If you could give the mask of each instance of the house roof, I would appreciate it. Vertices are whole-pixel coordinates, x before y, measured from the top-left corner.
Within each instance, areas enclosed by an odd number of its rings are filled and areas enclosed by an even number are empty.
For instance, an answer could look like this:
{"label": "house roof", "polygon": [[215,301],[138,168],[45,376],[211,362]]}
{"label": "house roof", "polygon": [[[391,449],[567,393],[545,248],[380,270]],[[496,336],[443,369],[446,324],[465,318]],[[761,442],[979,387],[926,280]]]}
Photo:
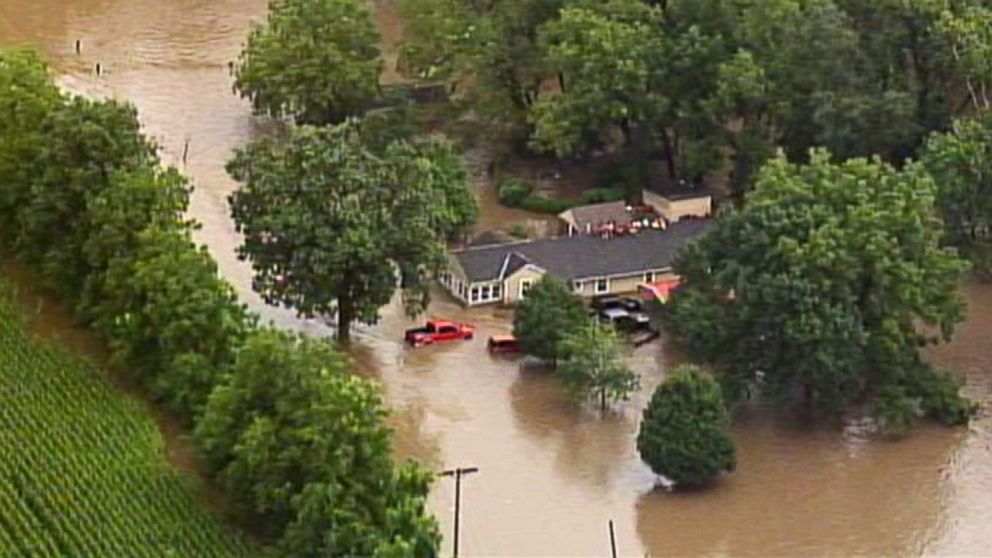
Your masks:
{"label": "house roof", "polygon": [[697,198],[709,197],[713,194],[707,186],[700,184],[695,185],[683,182],[678,183],[664,182],[656,180],[649,185],[648,190],[658,194],[672,201]]}
{"label": "house roof", "polygon": [[589,205],[579,206],[570,209],[560,215],[561,217],[566,219],[570,216],[577,227],[583,228],[588,224],[594,226],[612,221],[619,225],[626,225],[630,223],[632,218],[631,212],[627,212],[625,201],[616,201]]}
{"label": "house roof", "polygon": [[713,223],[709,220],[684,220],[672,225],[666,230],[646,230],[639,233],[605,239],[592,235],[552,238],[490,246],[474,247],[453,251],[451,256],[459,262],[470,282],[500,280],[528,263],[538,266],[562,280],[568,280],[629,274],[669,267],[676,254],[681,247],[706,231]]}

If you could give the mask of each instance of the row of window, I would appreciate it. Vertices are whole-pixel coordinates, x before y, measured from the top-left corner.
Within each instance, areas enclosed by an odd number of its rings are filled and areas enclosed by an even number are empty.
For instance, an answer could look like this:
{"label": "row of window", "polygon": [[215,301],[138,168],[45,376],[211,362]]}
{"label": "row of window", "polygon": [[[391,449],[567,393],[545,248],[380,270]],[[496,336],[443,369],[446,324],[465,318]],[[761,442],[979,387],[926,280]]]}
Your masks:
{"label": "row of window", "polygon": [[[440,281],[463,299],[467,300],[471,304],[501,301],[503,295],[501,283],[486,284],[469,288],[449,272],[443,272],[440,276]],[[606,278],[599,278],[592,281],[594,295],[610,293],[610,280]],[[530,279],[520,281],[520,298],[525,297],[533,283]],[[583,293],[586,281],[577,280],[572,282],[572,287],[576,293]],[[652,283],[655,279],[655,272],[646,272],[643,277],[644,283]]]}
{"label": "row of window", "polygon": [[472,287],[470,293],[469,302],[472,304],[478,303],[493,302],[501,300],[502,296],[502,285],[498,283]]}

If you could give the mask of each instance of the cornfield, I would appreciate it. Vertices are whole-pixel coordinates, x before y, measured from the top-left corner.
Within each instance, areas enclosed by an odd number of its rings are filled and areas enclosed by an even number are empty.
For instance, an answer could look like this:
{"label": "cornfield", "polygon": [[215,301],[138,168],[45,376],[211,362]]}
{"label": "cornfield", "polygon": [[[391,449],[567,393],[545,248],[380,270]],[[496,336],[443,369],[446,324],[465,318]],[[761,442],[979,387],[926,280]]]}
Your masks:
{"label": "cornfield", "polygon": [[0,292],[0,557],[223,557],[256,555],[251,546],[202,510],[194,482],[175,471],[166,460],[164,442],[157,427],[140,404],[117,392],[92,366],[52,345],[30,340],[9,299]]}

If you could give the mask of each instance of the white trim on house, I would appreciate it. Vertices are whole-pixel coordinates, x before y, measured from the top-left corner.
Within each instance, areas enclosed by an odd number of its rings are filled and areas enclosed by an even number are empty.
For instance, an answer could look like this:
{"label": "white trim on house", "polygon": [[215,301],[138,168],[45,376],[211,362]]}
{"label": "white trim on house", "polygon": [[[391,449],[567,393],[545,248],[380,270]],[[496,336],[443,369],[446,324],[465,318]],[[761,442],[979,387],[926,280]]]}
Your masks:
{"label": "white trim on house", "polygon": [[610,279],[607,277],[603,277],[601,278],[597,278],[594,282],[594,294],[606,294],[610,292]]}
{"label": "white trim on house", "polygon": [[533,284],[533,280],[529,279],[521,279],[519,283],[519,289],[518,298],[522,300],[525,298],[527,292],[532,288]]}

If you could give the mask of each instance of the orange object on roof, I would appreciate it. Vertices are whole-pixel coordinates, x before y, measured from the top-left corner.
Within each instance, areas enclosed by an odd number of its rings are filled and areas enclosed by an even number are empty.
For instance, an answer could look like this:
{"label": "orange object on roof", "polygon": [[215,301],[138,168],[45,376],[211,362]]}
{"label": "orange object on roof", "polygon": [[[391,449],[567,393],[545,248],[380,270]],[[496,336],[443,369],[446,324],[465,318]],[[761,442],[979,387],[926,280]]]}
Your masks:
{"label": "orange object on roof", "polygon": [[676,278],[652,282],[653,283],[643,283],[638,286],[642,300],[650,300],[655,299],[664,304],[668,299],[672,291],[680,285],[680,279]]}

